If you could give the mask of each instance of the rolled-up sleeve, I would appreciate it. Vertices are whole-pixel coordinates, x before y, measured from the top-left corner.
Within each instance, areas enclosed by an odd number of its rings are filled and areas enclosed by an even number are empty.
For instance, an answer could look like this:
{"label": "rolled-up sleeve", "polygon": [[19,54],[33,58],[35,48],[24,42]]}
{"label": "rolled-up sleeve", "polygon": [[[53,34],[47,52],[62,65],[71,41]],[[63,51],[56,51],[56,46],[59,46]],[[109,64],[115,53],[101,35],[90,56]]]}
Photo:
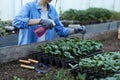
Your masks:
{"label": "rolled-up sleeve", "polygon": [[18,14],[18,15],[15,16],[12,22],[12,24],[13,26],[21,29],[28,28],[29,14],[30,8],[29,4],[26,4],[20,11]]}
{"label": "rolled-up sleeve", "polygon": [[69,35],[70,29],[71,28],[65,28],[63,24],[59,21],[59,18],[58,20],[57,18],[56,23],[55,29],[57,33],[60,37],[67,37]]}

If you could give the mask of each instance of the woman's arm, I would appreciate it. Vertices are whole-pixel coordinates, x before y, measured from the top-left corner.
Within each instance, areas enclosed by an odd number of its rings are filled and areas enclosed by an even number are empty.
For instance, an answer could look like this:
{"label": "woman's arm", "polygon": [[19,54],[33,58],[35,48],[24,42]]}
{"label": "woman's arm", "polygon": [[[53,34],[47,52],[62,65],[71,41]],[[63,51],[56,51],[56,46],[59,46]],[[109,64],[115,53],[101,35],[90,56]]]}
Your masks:
{"label": "woman's arm", "polygon": [[30,25],[34,25],[39,24],[39,23],[41,19],[29,19],[28,23],[29,27]]}
{"label": "woman's arm", "polygon": [[28,28],[28,26],[33,25],[35,25],[39,23],[40,19],[32,19],[31,20],[30,15],[32,11],[31,10],[32,8],[30,7],[34,7],[34,4],[32,3],[28,3],[24,6],[23,7],[20,11],[14,18],[12,23],[13,25],[14,26],[18,28],[25,29],[23,28]]}
{"label": "woman's arm", "polygon": [[70,29],[69,35],[72,34],[74,34],[74,32],[75,34],[74,29]]}

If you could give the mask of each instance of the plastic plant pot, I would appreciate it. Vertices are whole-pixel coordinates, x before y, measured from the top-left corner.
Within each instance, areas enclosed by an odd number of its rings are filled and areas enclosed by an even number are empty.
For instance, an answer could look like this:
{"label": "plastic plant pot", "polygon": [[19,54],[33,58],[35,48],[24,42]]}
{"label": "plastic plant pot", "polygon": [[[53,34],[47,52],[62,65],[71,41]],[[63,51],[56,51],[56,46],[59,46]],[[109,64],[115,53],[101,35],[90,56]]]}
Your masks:
{"label": "plastic plant pot", "polygon": [[45,65],[49,64],[48,59],[48,57],[46,56],[43,57],[44,63],[45,64],[47,64]]}
{"label": "plastic plant pot", "polygon": [[61,60],[60,58],[56,57],[55,59],[55,63],[57,67],[62,67]]}

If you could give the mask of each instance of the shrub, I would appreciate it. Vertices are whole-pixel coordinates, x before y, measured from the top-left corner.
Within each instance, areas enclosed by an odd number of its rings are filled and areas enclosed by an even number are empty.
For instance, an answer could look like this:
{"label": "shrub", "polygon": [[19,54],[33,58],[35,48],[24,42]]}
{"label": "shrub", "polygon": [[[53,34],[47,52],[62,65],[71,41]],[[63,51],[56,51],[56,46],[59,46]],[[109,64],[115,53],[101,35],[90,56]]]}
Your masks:
{"label": "shrub", "polygon": [[5,28],[5,22],[1,21],[1,18],[0,20],[0,36],[3,36],[7,34]]}

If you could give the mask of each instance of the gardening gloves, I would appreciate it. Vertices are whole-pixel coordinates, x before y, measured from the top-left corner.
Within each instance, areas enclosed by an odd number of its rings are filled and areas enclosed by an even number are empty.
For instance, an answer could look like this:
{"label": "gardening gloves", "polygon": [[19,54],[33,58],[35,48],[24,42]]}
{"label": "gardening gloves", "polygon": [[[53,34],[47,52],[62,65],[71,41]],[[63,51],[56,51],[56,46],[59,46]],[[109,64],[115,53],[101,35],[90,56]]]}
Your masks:
{"label": "gardening gloves", "polygon": [[53,29],[51,28],[56,25],[53,24],[55,24],[52,20],[42,19],[41,19],[39,23],[41,25],[45,28],[48,29]]}
{"label": "gardening gloves", "polygon": [[77,33],[85,34],[86,32],[86,27],[84,26],[80,26],[79,24],[79,27],[74,29],[74,32]]}

